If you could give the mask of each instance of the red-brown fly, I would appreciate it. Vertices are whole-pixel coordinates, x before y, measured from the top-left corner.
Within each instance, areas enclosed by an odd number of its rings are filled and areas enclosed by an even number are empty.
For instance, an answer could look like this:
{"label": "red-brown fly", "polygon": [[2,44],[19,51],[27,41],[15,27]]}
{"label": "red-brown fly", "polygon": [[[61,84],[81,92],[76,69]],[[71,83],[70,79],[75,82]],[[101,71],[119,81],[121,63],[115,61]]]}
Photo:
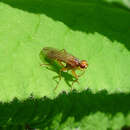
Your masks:
{"label": "red-brown fly", "polygon": [[[62,67],[60,70],[59,75],[60,80],[59,81],[55,89],[56,89],[61,79],[61,73],[62,71],[66,71],[71,70],[73,75],[76,79],[72,84],[72,86],[74,82],[78,82],[78,77],[79,77],[85,72],[83,71],[84,72],[80,75],[77,75],[75,71],[75,70],[79,69],[81,70],[85,70],[88,66],[88,64],[86,60],[80,60],[67,52],[66,51],[65,49],[61,50],[56,49],[51,47],[46,47],[42,49],[43,54],[49,59],[57,61]],[[48,65],[46,64],[40,64],[43,65]],[[63,64],[64,62],[65,64],[65,65]]]}

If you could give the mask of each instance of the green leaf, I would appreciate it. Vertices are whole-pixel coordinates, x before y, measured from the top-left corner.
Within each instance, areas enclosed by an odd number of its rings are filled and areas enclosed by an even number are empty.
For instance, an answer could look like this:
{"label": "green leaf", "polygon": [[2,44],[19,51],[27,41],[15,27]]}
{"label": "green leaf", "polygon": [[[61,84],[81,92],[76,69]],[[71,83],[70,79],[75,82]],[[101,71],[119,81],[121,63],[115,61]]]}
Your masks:
{"label": "green leaf", "polygon": [[[4,127],[8,126],[10,129],[19,128],[28,127],[50,129],[82,129],[93,130],[120,129],[125,126],[130,126],[130,79],[129,81],[130,73],[130,31],[129,27],[130,23],[130,14],[129,10],[102,1],[98,2],[92,1],[76,1],[68,0],[64,1],[54,0],[49,1],[39,0],[27,0],[29,1],[21,0],[4,0],[0,2],[0,72],[0,125]],[[47,46],[65,50],[82,60],[83,59],[88,61],[88,68],[83,76],[79,78],[80,84],[74,83],[72,92],[71,85],[73,81],[73,77],[70,72],[62,72],[62,79],[57,89],[54,91],[58,81],[59,71],[60,67],[55,64],[52,65],[52,69],[40,66],[40,64],[45,63],[41,53],[42,48]]]}

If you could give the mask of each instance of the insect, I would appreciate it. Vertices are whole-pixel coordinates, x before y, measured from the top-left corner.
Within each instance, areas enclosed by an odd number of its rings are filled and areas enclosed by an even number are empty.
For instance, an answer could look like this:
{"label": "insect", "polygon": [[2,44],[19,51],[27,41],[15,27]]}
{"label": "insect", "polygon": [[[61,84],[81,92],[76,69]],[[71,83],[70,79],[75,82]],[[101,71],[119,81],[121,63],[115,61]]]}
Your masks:
{"label": "insect", "polygon": [[[61,80],[61,73],[62,71],[65,72],[69,70],[73,71],[72,72],[73,77],[74,76],[76,80],[73,81],[72,86],[74,82],[78,82],[79,84],[78,79],[79,77],[84,74],[85,71],[83,71],[83,73],[79,75],[77,75],[75,71],[79,69],[80,70],[85,70],[88,66],[88,64],[86,60],[80,60],[66,51],[65,49],[60,50],[50,47],[46,47],[42,49],[43,54],[49,59],[53,60],[58,62],[62,67],[59,72],[59,81],[55,89],[57,88],[59,83]],[[40,64],[43,65],[50,65],[48,64]],[[63,64],[64,62],[65,64],[65,65]]]}

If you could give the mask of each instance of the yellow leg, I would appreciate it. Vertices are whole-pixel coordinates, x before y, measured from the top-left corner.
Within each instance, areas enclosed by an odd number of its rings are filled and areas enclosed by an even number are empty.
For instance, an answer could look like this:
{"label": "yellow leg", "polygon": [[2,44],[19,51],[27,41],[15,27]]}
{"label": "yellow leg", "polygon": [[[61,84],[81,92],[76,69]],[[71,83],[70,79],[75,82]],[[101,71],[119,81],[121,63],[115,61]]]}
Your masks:
{"label": "yellow leg", "polygon": [[79,85],[78,78],[78,76],[75,72],[73,69],[72,72],[73,76],[77,79],[72,82],[72,87],[73,85],[76,81]]}
{"label": "yellow leg", "polygon": [[77,76],[80,77],[85,73],[85,70],[83,70],[81,74]]}
{"label": "yellow leg", "polygon": [[67,50],[63,49],[60,51],[67,52],[65,51]]}
{"label": "yellow leg", "polygon": [[77,82],[79,85],[79,82],[77,78],[76,80],[75,79],[72,83],[72,87],[74,83]]}
{"label": "yellow leg", "polygon": [[78,75],[76,74],[74,70],[72,70],[72,73],[75,78],[78,79]]}
{"label": "yellow leg", "polygon": [[62,71],[66,71],[68,69],[64,67],[65,68],[60,69],[59,76],[59,80],[54,90],[56,90],[61,80],[61,73]]}
{"label": "yellow leg", "polygon": [[51,64],[40,64],[40,66],[49,66]]}
{"label": "yellow leg", "polygon": [[64,67],[64,64],[60,61],[58,61],[59,64]]}

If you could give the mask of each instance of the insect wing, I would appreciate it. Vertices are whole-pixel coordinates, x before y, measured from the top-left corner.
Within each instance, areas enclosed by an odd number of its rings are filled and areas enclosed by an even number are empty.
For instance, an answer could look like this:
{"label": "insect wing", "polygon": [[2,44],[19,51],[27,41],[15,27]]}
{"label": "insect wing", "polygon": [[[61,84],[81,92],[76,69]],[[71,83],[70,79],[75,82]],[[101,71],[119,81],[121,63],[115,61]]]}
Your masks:
{"label": "insect wing", "polygon": [[78,59],[76,58],[72,55],[68,53],[64,50],[58,50],[54,48],[48,47],[44,48],[43,47],[43,52],[48,58],[60,61],[64,62],[73,66],[75,65],[75,59]]}
{"label": "insect wing", "polygon": [[47,57],[51,59],[55,59],[53,60],[57,59],[60,54],[60,51],[54,48],[48,47],[44,48],[43,47],[43,52],[45,55]]}

